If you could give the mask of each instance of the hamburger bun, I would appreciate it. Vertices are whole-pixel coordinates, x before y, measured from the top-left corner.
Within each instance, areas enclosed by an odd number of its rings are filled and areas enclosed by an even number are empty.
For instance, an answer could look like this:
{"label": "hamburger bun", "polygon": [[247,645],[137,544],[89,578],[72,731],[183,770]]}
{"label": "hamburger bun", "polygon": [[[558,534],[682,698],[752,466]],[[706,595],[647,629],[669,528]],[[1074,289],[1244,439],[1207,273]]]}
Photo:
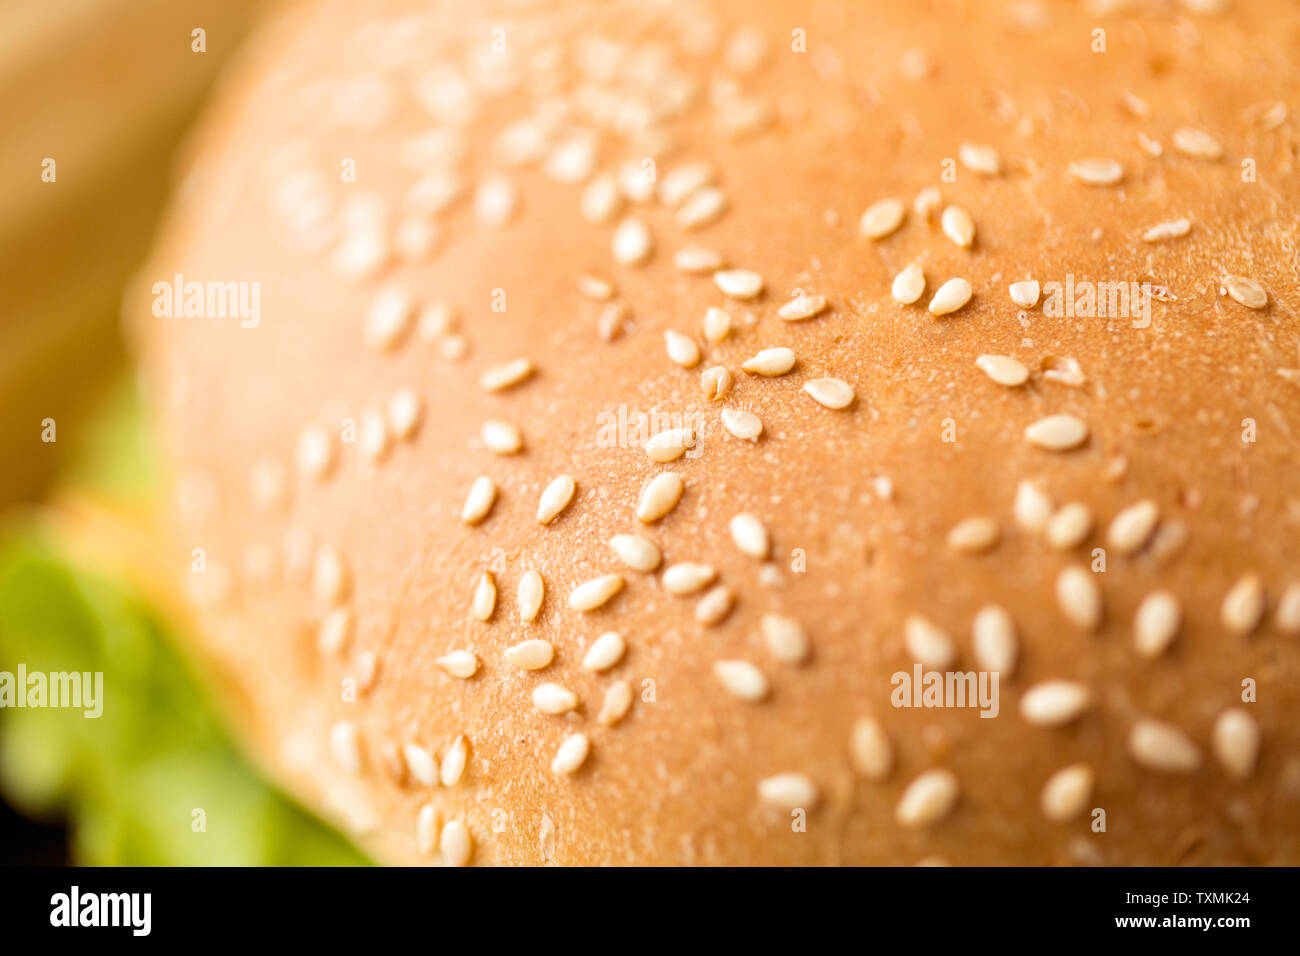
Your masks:
{"label": "hamburger bun", "polygon": [[[1297,334],[1296,23],[1288,2],[916,3],[326,3],[291,7],[245,51],[189,145],[172,211],[128,307],[175,486],[174,566],[194,606],[194,639],[251,747],[269,770],[386,862],[402,864],[1300,864],[1300,487],[1300,338]],[[983,689],[984,706],[954,706],[957,689]]]}

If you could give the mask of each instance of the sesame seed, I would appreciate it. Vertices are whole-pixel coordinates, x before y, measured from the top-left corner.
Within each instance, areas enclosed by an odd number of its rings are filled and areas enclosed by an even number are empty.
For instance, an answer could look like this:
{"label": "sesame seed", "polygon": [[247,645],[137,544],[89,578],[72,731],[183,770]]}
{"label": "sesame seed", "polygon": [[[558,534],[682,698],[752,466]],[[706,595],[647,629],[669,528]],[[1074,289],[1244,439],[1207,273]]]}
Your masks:
{"label": "sesame seed", "polygon": [[495,365],[487,369],[480,378],[480,385],[484,391],[493,392],[504,390],[520,384],[530,378],[535,372],[535,367],[529,358],[521,357]]}
{"label": "sesame seed", "polygon": [[789,372],[795,365],[795,354],[791,349],[783,347],[776,347],[762,350],[742,364],[742,369],[751,374],[766,376],[778,376]]}
{"label": "sesame seed", "polygon": [[511,180],[502,174],[488,174],[480,182],[477,188],[474,201],[475,213],[480,222],[491,227],[503,226],[514,214],[517,204],[517,192]]}
{"label": "sesame seed", "polygon": [[960,788],[956,775],[945,769],[932,769],[916,777],[905,789],[895,809],[895,819],[901,826],[914,828],[930,826],[940,821],[951,813],[957,802]]}
{"label": "sesame seed", "polygon": [[541,495],[537,516],[537,521],[543,525],[547,525],[563,512],[573,500],[576,490],[576,482],[571,476],[561,475],[550,482]]}
{"label": "sesame seed", "polygon": [[353,637],[355,621],[352,611],[345,607],[331,609],[322,619],[317,630],[317,648],[322,655],[331,656],[338,654]]}
{"label": "sesame seed", "polygon": [[597,332],[602,341],[611,342],[618,338],[624,330],[630,311],[626,304],[619,302],[614,302],[602,309],[597,321]]}
{"label": "sesame seed", "polygon": [[517,426],[510,422],[502,420],[488,420],[481,427],[481,439],[484,445],[491,451],[497,454],[505,455],[519,453],[523,448],[524,441],[522,432]]}
{"label": "sesame seed", "polygon": [[644,523],[651,523],[660,519],[675,508],[683,493],[685,484],[681,476],[673,472],[664,472],[654,477],[643,489],[637,507],[636,517]]}
{"label": "sesame seed", "polygon": [[1159,517],[1158,505],[1150,499],[1145,499],[1120,511],[1113,519],[1107,530],[1107,545],[1121,554],[1130,554],[1142,547],[1150,537],[1154,530]]}
{"label": "sesame seed", "polygon": [[939,287],[929,304],[928,309],[935,316],[946,315],[961,309],[969,302],[972,295],[971,285],[965,278],[956,277],[950,279]]}
{"label": "sesame seed", "polygon": [[590,139],[576,136],[557,143],[546,158],[543,168],[544,173],[561,184],[576,185],[586,182],[591,176],[595,163],[595,149]]}
{"label": "sesame seed", "polygon": [[760,623],[761,634],[768,651],[774,659],[783,663],[798,664],[806,661],[810,653],[810,643],[804,628],[795,618],[768,612],[762,616]]}
{"label": "sesame seed", "polygon": [[517,590],[517,600],[520,618],[524,622],[531,622],[536,619],[541,607],[544,598],[545,588],[543,579],[540,573],[534,569],[530,569],[521,577]]}
{"label": "sesame seed", "polygon": [[557,750],[551,764],[551,770],[558,775],[567,776],[577,772],[585,762],[590,752],[590,741],[586,734],[580,733],[573,733],[565,736]]}
{"label": "sesame seed", "polygon": [[1153,139],[1140,130],[1137,134],[1137,139],[1139,147],[1149,155],[1157,157],[1163,155],[1163,147],[1159,140]]}
{"label": "sesame seed", "polygon": [[373,277],[390,261],[392,253],[386,238],[378,228],[369,225],[349,226],[330,260],[330,269],[345,280],[360,281]]}
{"label": "sesame seed", "polygon": [[1275,615],[1276,625],[1281,632],[1288,634],[1300,634],[1300,583],[1291,583],[1283,591],[1279,598]]}
{"label": "sesame seed", "polygon": [[966,553],[984,553],[995,547],[1000,538],[1000,531],[996,520],[987,516],[973,516],[963,520],[950,529],[947,538],[948,547],[956,551]]}
{"label": "sesame seed", "polygon": [[437,809],[431,802],[421,806],[418,811],[416,821],[416,844],[417,852],[426,857],[431,856],[437,847],[440,830],[440,823]]}
{"label": "sesame seed", "polygon": [[874,240],[880,240],[894,233],[901,225],[906,213],[906,207],[902,200],[895,198],[887,198],[878,201],[870,206],[862,213],[859,225],[861,234],[865,237]]}
{"label": "sesame seed", "polygon": [[472,598],[471,609],[473,616],[480,621],[488,621],[492,616],[495,609],[497,597],[497,590],[492,572],[486,571],[479,577]]}
{"label": "sesame seed", "polygon": [[1206,132],[1190,128],[1179,128],[1173,132],[1172,141],[1175,149],[1187,156],[1204,159],[1216,160],[1221,158],[1224,152],[1222,146]]}
{"label": "sesame seed", "polygon": [[354,776],[360,773],[362,764],[360,734],[355,724],[350,721],[338,721],[331,726],[329,734],[330,752],[335,762],[344,772]]}
{"label": "sesame seed", "polygon": [[298,472],[305,478],[321,480],[328,476],[334,465],[334,448],[331,433],[323,427],[315,424],[310,424],[303,428],[297,442],[295,459]]}
{"label": "sesame seed", "polygon": [[1029,378],[1029,371],[1025,365],[1011,357],[999,355],[983,354],[977,357],[975,364],[995,383],[1008,387],[1015,387],[1024,383]]}
{"label": "sesame seed", "polygon": [[464,186],[448,171],[438,170],[420,178],[413,184],[406,196],[407,203],[421,212],[430,213],[441,212],[462,195]]}
{"label": "sesame seed", "polygon": [[439,771],[439,778],[442,786],[454,786],[460,781],[468,761],[469,749],[469,741],[465,735],[461,734],[453,742],[451,746],[443,756]]}
{"label": "sesame seed", "polygon": [[695,431],[691,428],[676,428],[663,431],[650,438],[644,447],[646,453],[653,461],[664,463],[678,459],[695,445]]}
{"label": "sesame seed", "polygon": [[399,388],[391,395],[387,404],[387,419],[389,427],[396,438],[403,440],[410,438],[419,426],[423,415],[423,401],[416,392],[408,388]]}
{"label": "sesame seed", "polygon": [[1044,815],[1054,822],[1064,822],[1083,814],[1091,798],[1094,784],[1094,774],[1091,768],[1085,764],[1074,764],[1058,770],[1045,782],[1040,799],[1040,806]]}
{"label": "sesame seed", "polygon": [[252,465],[250,480],[252,498],[255,506],[259,511],[266,512],[278,511],[284,508],[288,499],[288,485],[284,466],[279,462],[269,459],[260,459]]}
{"label": "sesame seed", "polygon": [[615,292],[614,284],[603,278],[589,274],[584,274],[578,278],[578,291],[586,298],[596,301],[606,301],[612,298]]}
{"label": "sesame seed", "polygon": [[1226,594],[1221,605],[1220,618],[1222,625],[1231,633],[1241,636],[1249,635],[1259,625],[1265,610],[1266,599],[1262,581],[1256,574],[1248,573],[1239,579]]}
{"label": "sesame seed", "polygon": [[761,671],[751,663],[741,660],[719,660],[713,664],[713,673],[726,691],[741,700],[756,702],[766,697],[769,691],[768,681]]}
{"label": "sesame seed", "polygon": [[701,389],[706,398],[711,401],[717,401],[724,397],[730,390],[734,382],[734,377],[730,370],[723,366],[713,366],[701,374]]}
{"label": "sesame seed", "polygon": [[674,265],[681,272],[692,275],[700,275],[714,273],[721,269],[724,263],[722,256],[715,251],[699,245],[689,245],[681,248],[674,254]]}
{"label": "sesame seed", "polygon": [[469,353],[469,342],[464,336],[457,334],[452,334],[441,341],[439,352],[446,361],[457,362],[464,358]]}
{"label": "sesame seed", "polygon": [[1001,170],[1000,158],[997,152],[992,146],[964,142],[959,146],[958,157],[963,166],[972,171],[985,176],[997,176]]}
{"label": "sesame seed", "polygon": [[1043,379],[1071,387],[1078,387],[1085,383],[1085,377],[1077,360],[1072,357],[1063,357],[1047,356],[1042,359],[1041,366],[1043,370]]}
{"label": "sesame seed", "polygon": [[702,228],[715,222],[725,213],[728,203],[725,193],[721,189],[714,187],[706,187],[696,191],[680,206],[675,215],[676,224],[687,230]]}
{"label": "sesame seed", "polygon": [[802,390],[824,407],[834,410],[840,410],[848,407],[853,402],[855,395],[853,387],[842,380],[828,377],[810,380],[804,383]]}
{"label": "sesame seed", "polygon": [[600,711],[597,717],[597,722],[604,726],[613,726],[623,719],[630,709],[633,699],[632,687],[629,682],[622,680],[610,685],[606,690]]}
{"label": "sesame seed", "polygon": [[437,767],[432,753],[428,750],[413,743],[407,743],[401,747],[401,755],[406,768],[414,780],[422,786],[431,786],[437,783]]}
{"label": "sesame seed", "polygon": [[798,321],[815,317],[827,308],[827,301],[824,295],[813,295],[799,294],[781,306],[778,310],[778,316],[782,319],[788,321]]}
{"label": "sesame seed", "polygon": [[547,682],[537,685],[532,692],[532,701],[536,709],[547,715],[562,715],[575,709],[578,704],[578,698],[572,691],[557,683]]}
{"label": "sesame seed", "polygon": [[1015,304],[1024,309],[1032,309],[1038,302],[1040,295],[1040,283],[1036,280],[1024,280],[1013,283],[1009,286],[1009,293],[1012,300]]}
{"label": "sesame seed", "polygon": [[986,605],[977,612],[972,623],[973,652],[977,662],[984,669],[1010,675],[1015,669],[1019,648],[1018,634],[1010,614],[1002,607],[995,605]]}
{"label": "sesame seed", "polygon": [[624,582],[619,574],[607,574],[582,583],[572,591],[569,600],[570,607],[576,610],[586,612],[595,610],[607,603],[622,589]]}
{"label": "sesame seed", "polygon": [[1145,230],[1142,239],[1148,243],[1154,243],[1182,237],[1190,232],[1191,224],[1189,220],[1184,218],[1162,222]]}
{"label": "sesame seed", "polygon": [[1181,729],[1172,724],[1151,718],[1140,718],[1131,729],[1127,741],[1128,753],[1138,764],[1148,769],[1172,773],[1190,773],[1200,765],[1200,755],[1196,746]]}
{"label": "sesame seed", "polygon": [[894,299],[900,304],[909,305],[918,301],[924,292],[926,281],[922,266],[918,263],[912,263],[896,274],[892,280],[891,293]]}
{"label": "sesame seed", "polygon": [[1045,538],[1050,546],[1059,550],[1065,550],[1075,547],[1083,541],[1092,530],[1093,519],[1091,511],[1084,503],[1072,502],[1064,505],[1053,513],[1044,528]]}
{"label": "sesame seed", "polygon": [[314,562],[312,584],[313,595],[318,602],[324,605],[331,606],[341,603],[351,591],[351,573],[348,563],[341,553],[329,546],[323,546],[317,550]]}
{"label": "sesame seed", "polygon": [[613,220],[623,208],[624,199],[614,178],[608,174],[600,174],[591,180],[584,188],[580,198],[580,212],[583,219],[592,224],[604,224]]}
{"label": "sesame seed", "polygon": [[1092,158],[1071,162],[1069,166],[1070,175],[1080,182],[1091,186],[1108,186],[1118,184],[1123,178],[1124,173],[1122,166],[1114,160],[1097,158]]}
{"label": "sesame seed", "polygon": [[669,206],[677,206],[688,199],[692,194],[714,182],[714,170],[708,163],[694,162],[676,167],[663,177],[658,186],[658,194],[660,201]]}
{"label": "sesame seed", "polygon": [[357,689],[364,694],[373,684],[378,671],[378,659],[376,653],[367,651],[359,654],[354,658],[353,665]]}
{"label": "sesame seed", "polygon": [[763,278],[756,272],[739,269],[721,269],[714,272],[713,279],[716,286],[723,294],[731,298],[741,300],[753,299],[762,293],[764,286]]}
{"label": "sesame seed", "polygon": [[1229,776],[1236,779],[1250,778],[1254,770],[1260,746],[1260,730],[1254,718],[1241,706],[1224,710],[1215,721],[1212,733],[1212,743],[1214,754]]}
{"label": "sesame seed", "polygon": [[723,409],[721,413],[721,419],[725,429],[735,437],[743,440],[756,441],[761,434],[763,429],[762,421],[755,415],[749,411],[737,409]]}
{"label": "sesame seed", "polygon": [[1018,483],[1013,505],[1014,516],[1017,523],[1022,529],[1034,533],[1041,532],[1053,513],[1054,504],[1050,496],[1044,491],[1039,482],[1031,480],[1023,480]]}
{"label": "sesame seed", "polygon": [[463,867],[469,862],[473,851],[472,837],[469,830],[462,821],[453,819],[448,821],[442,829],[439,846],[443,862],[449,867]]}
{"label": "sesame seed", "polygon": [[725,340],[731,332],[732,326],[732,319],[729,313],[722,309],[715,307],[709,307],[706,312],[702,325],[703,335],[708,342],[716,344]]}
{"label": "sesame seed", "polygon": [[1027,689],[1021,699],[1020,706],[1021,715],[1028,722],[1037,726],[1058,727],[1076,719],[1091,705],[1091,694],[1084,684],[1063,680],[1049,680],[1037,684]]}
{"label": "sesame seed", "polygon": [[639,535],[629,534],[620,534],[612,537],[608,542],[619,560],[634,570],[642,572],[652,572],[658,568],[662,558],[660,550],[652,541]]}
{"label": "sesame seed", "polygon": [[757,788],[759,798],[765,804],[776,809],[791,811],[798,809],[809,809],[817,804],[819,797],[818,789],[811,779],[800,773],[782,773],[759,780]]}
{"label": "sesame seed", "polygon": [[1102,615],[1102,599],[1100,590],[1092,574],[1084,566],[1072,565],[1061,570],[1056,579],[1055,589],[1058,605],[1064,616],[1080,630],[1093,631],[1099,626]]}
{"label": "sesame seed", "polygon": [[664,333],[666,351],[671,361],[684,368],[692,368],[700,362],[701,358],[700,348],[694,340],[685,334],[673,330],[669,330]]}
{"label": "sesame seed", "polygon": [[1147,118],[1150,114],[1150,106],[1145,100],[1130,91],[1125,90],[1122,94],[1122,99],[1125,106],[1134,117],[1141,118]]}
{"label": "sesame seed", "polygon": [[717,585],[709,590],[697,603],[694,614],[696,620],[703,625],[710,626],[718,624],[730,613],[735,603],[735,594],[733,590],[725,585]]}
{"label": "sesame seed", "polygon": [[372,300],[366,316],[365,327],[365,338],[368,345],[380,351],[392,350],[403,338],[409,329],[415,310],[415,301],[406,290],[395,286],[381,288]]}
{"label": "sesame seed", "polygon": [[477,672],[479,665],[478,659],[472,652],[462,649],[457,649],[435,659],[435,664],[450,676],[460,679],[469,679]]}
{"label": "sesame seed", "polygon": [[858,774],[872,780],[881,780],[888,776],[893,767],[894,759],[893,747],[882,725],[873,718],[862,718],[855,722],[850,739],[850,753],[852,766]]}
{"label": "sesame seed", "polygon": [[941,194],[937,187],[929,186],[921,188],[913,202],[913,213],[923,221],[929,222],[942,204]]}
{"label": "sesame seed", "polygon": [[554,648],[550,642],[540,639],[529,639],[507,648],[504,655],[508,664],[521,669],[530,671],[544,669],[554,660]]}
{"label": "sesame seed", "polygon": [[758,517],[750,513],[740,513],[732,518],[729,526],[733,541],[742,553],[764,561],[770,553],[770,537],[766,528]]}
{"label": "sesame seed", "polygon": [[908,653],[925,667],[934,670],[947,670],[957,657],[956,647],[950,636],[923,616],[910,614],[905,621],[905,647]]}
{"label": "sesame seed", "polygon": [[940,222],[943,233],[955,244],[963,248],[970,248],[973,244],[975,236],[975,223],[969,212],[963,208],[955,205],[948,205],[942,212]]}
{"label": "sesame seed", "polygon": [[698,592],[713,582],[717,575],[716,571],[711,565],[693,562],[680,562],[665,568],[662,577],[663,588],[671,595],[686,595]]}
{"label": "sesame seed", "polygon": [[1262,309],[1268,304],[1268,294],[1264,287],[1254,279],[1235,275],[1224,276],[1223,282],[1229,296],[1243,306],[1253,309]]}
{"label": "sesame seed", "polygon": [[472,484],[463,507],[461,517],[464,523],[470,525],[476,525],[486,518],[496,501],[497,491],[495,483],[488,476],[479,476]]}
{"label": "sesame seed", "polygon": [[626,642],[618,632],[610,631],[599,636],[592,644],[583,657],[582,668],[597,672],[603,672],[617,665],[626,652]]}
{"label": "sesame seed", "polygon": [[1045,417],[1027,426],[1024,432],[1026,439],[1032,444],[1040,448],[1053,451],[1067,451],[1078,447],[1088,440],[1089,430],[1087,424],[1074,415],[1063,413]]}

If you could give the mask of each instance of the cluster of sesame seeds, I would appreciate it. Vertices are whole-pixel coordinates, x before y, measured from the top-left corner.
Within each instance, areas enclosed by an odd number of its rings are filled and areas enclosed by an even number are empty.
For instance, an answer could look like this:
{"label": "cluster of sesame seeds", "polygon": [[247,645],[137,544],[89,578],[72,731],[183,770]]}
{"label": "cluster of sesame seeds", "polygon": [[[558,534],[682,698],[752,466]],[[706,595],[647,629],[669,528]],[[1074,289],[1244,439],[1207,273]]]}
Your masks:
{"label": "cluster of sesame seeds", "polygon": [[[607,226],[614,263],[632,269],[652,262],[661,221],[685,230],[704,228],[726,214],[730,204],[710,163],[688,161],[676,166],[656,184],[634,161],[599,170],[595,137],[568,128],[558,136],[531,117],[508,128],[494,148],[493,160],[506,168],[535,162],[554,181],[578,187],[580,213],[586,221]],[[376,276],[391,254],[414,260],[428,254],[439,234],[431,216],[448,208],[469,184],[475,214],[485,227],[503,227],[527,210],[514,174],[492,171],[464,183],[447,171],[424,171],[407,197],[422,215],[405,215],[391,240],[377,227],[383,217],[359,204],[335,256],[336,268],[354,280]],[[376,291],[364,320],[364,341],[378,353],[395,352],[417,328],[420,338],[444,343],[446,355],[465,353],[450,312],[439,304],[422,308],[397,285]],[[1093,512],[1078,500],[1057,507],[1036,482],[1027,480],[1018,488],[1013,518],[1056,550],[1074,549],[1093,533]],[[382,406],[365,408],[359,420],[361,451],[376,464],[418,426],[422,408],[418,394],[402,388]],[[337,655],[353,640],[356,629],[346,563],[326,557],[316,596],[328,609],[319,619],[316,642],[323,655]],[[707,277],[726,298],[749,304],[765,295],[764,277],[754,270],[728,268],[725,257],[706,245],[678,246],[672,264],[686,275]],[[725,618],[737,596],[703,560],[670,563],[660,581],[665,592],[697,595],[696,620],[713,625]],[[753,316],[737,306],[740,326],[724,308],[710,307],[696,334],[668,329],[663,338],[670,362],[694,370],[713,347],[743,335]],[[896,806],[899,824],[925,827],[948,816],[958,797],[956,777],[937,769],[914,780]],[[1006,609],[986,604],[972,623],[973,651],[981,666],[1010,674],[1020,653],[1015,625]],[[1086,687],[1071,681],[1046,681],[1024,690],[1020,711],[1029,723],[1051,727],[1079,718],[1089,706]],[[1156,657],[1172,643],[1181,623],[1181,607],[1171,592],[1149,592],[1134,617],[1133,639],[1139,657]],[[1118,511],[1105,528],[1105,544],[1121,556],[1153,551],[1165,526],[1153,501],[1143,501]],[[1249,775],[1259,743],[1257,727],[1241,708],[1223,712],[1213,731],[1213,754],[1231,776]],[[1055,772],[1042,787],[1041,810],[1051,820],[1067,820],[1083,812],[1095,782],[1091,767],[1077,763]],[[1065,618],[1085,631],[1101,626],[1101,596],[1094,575],[1072,564],[1056,578],[1057,598]],[[435,805],[423,804],[417,815],[417,843],[426,856],[437,850],[452,865],[467,862],[474,847],[464,822],[443,822]],[[735,136],[752,134],[772,120],[766,104],[721,81],[711,98],[718,130]],[[961,249],[975,250],[975,218],[927,186],[910,207],[917,221],[937,224],[944,237]],[[884,779],[894,766],[894,748],[881,723],[865,718],[853,726],[849,762],[864,779]],[[1261,580],[1248,574],[1224,596],[1220,623],[1233,634],[1251,634],[1268,611]],[[796,619],[769,612],[761,617],[761,642],[775,664],[803,664],[812,653],[807,634]],[[634,327],[613,282],[588,272],[575,285],[580,296],[603,305],[600,336],[608,342]],[[340,451],[328,429],[309,424],[299,443],[296,462],[302,477],[322,482],[338,467]],[[1025,428],[1027,442],[1050,451],[1067,451],[1088,442],[1088,425],[1074,415],[1052,415]],[[751,703],[769,697],[768,677],[748,660],[730,657],[714,662],[714,675],[730,695]],[[648,482],[635,505],[636,518],[648,525],[667,517],[682,499],[685,482],[667,470]],[[793,772],[766,778],[758,784],[761,802],[778,807],[813,806],[820,795],[811,777]],[[950,526],[946,543],[962,555],[998,548],[1004,532],[992,515],[975,515]],[[926,618],[910,618],[906,641],[909,654],[933,662],[956,660],[956,641]],[[561,475],[541,489],[536,522],[546,527],[588,503],[571,476]],[[652,575],[665,560],[659,545],[637,533],[609,538],[614,557],[629,571]],[[771,558],[771,534],[757,514],[741,512],[727,526],[737,550],[759,562]],[[865,210],[858,225],[862,235],[877,242],[895,234],[907,219],[908,205],[890,197]],[[527,447],[522,430],[506,417],[493,417],[481,425],[482,447],[499,455],[522,455]],[[581,583],[570,593],[570,610],[597,611],[626,585],[621,575],[606,574]],[[1140,722],[1129,745],[1139,764],[1177,763],[1178,746]],[[583,669],[602,674],[620,665],[628,648],[620,633],[608,630],[580,657]],[[506,648],[505,661],[519,671],[545,670],[557,659],[557,647],[532,638]],[[570,776],[586,765],[593,740],[587,733],[571,733],[561,739],[550,766],[556,775]],[[486,474],[471,483],[460,518],[474,527],[489,519],[500,489]],[[1012,389],[1029,381],[1029,368],[1010,356],[981,354],[974,363],[992,382]],[[532,361],[522,358],[486,368],[480,380],[484,392],[506,392],[534,376]],[[800,385],[810,399],[831,410],[854,404],[854,386],[839,378],[819,377]],[[697,440],[691,429],[670,429],[653,437],[644,450],[657,465],[677,461]],[[487,570],[476,576],[469,610],[484,624],[502,618],[495,574]],[[764,58],[761,33],[737,31],[725,59],[737,73],[753,72]],[[606,685],[596,722],[607,728],[625,718],[633,702],[632,684],[620,679]],[[516,599],[520,623],[537,621],[546,594],[542,574],[530,569],[519,580]],[[1002,176],[1004,162],[994,147],[966,142],[957,149],[961,165],[982,177]],[[795,368],[795,352],[785,347],[764,349],[741,366],[751,376],[780,376]],[[1181,128],[1172,135],[1173,151],[1199,160],[1220,159],[1224,149],[1212,136]],[[795,324],[822,315],[830,308],[826,295],[800,293],[775,309],[775,318]],[[330,732],[336,759],[355,774],[364,762],[356,725],[343,721]],[[1125,170],[1114,160],[1081,160],[1070,165],[1070,175],[1091,186],[1123,182]],[[1265,308],[1269,293],[1254,279],[1225,274],[1220,292],[1247,309]],[[965,307],[973,295],[968,279],[949,279],[932,295],[928,309],[938,317]],[[895,276],[889,292],[900,305],[917,304],[927,289],[922,265],[914,261]],[[732,368],[707,362],[699,381],[706,400],[722,402],[738,391]],[[735,438],[756,442],[764,430],[759,416],[746,408],[721,407],[722,427]],[[427,786],[434,760],[431,750],[409,742],[400,749],[405,774]],[[463,775],[469,742],[462,735],[437,765],[437,780],[450,787]],[[1279,599],[1275,617],[1280,630],[1300,631],[1300,585],[1291,585]],[[466,680],[481,667],[474,652],[458,648],[437,659],[441,669]],[[1150,244],[1181,238],[1191,230],[1188,218],[1153,225],[1141,237]],[[1024,310],[1038,305],[1040,284],[1030,279],[1010,285],[1011,302]],[[267,472],[254,478],[267,505],[283,498],[284,478]],[[1044,365],[1043,380],[1080,385],[1082,374]],[[931,70],[921,51],[909,51],[907,72],[920,80]],[[459,111],[455,94],[427,94],[437,114]],[[642,217],[639,205],[656,199],[670,209],[670,220]],[[423,163],[437,149],[411,146]],[[808,367],[819,359],[795,340]],[[562,535],[571,518],[541,534]],[[509,474],[501,474],[501,494],[511,494]]]}

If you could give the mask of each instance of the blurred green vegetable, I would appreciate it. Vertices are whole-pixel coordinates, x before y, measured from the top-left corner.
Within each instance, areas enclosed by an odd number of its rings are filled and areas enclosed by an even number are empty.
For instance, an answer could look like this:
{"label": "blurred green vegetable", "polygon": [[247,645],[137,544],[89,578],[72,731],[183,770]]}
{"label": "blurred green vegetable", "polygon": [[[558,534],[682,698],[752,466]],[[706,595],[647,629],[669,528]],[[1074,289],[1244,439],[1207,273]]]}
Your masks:
{"label": "blurred green vegetable", "polygon": [[[87,719],[81,709],[7,708],[0,710],[0,788],[11,804],[32,817],[68,819],[74,862],[91,865],[359,865],[368,862],[349,842],[260,778],[235,747],[209,694],[158,613],[129,587],[105,573],[74,565],[51,535],[51,525],[37,512],[11,517],[0,531],[0,671],[16,672],[20,661],[32,672],[103,672],[103,716]],[[149,453],[131,388],[102,404],[94,440],[66,477],[120,501],[151,487]]]}

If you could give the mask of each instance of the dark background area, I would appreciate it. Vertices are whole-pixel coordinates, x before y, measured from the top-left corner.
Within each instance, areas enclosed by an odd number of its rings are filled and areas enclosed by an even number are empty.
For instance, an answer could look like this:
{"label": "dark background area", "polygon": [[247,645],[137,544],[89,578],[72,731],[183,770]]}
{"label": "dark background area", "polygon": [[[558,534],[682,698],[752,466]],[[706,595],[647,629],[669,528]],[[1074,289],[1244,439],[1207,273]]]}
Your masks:
{"label": "dark background area", "polygon": [[8,804],[0,799],[0,866],[60,866],[68,864],[67,843],[67,832],[61,825],[36,823],[18,815]]}

